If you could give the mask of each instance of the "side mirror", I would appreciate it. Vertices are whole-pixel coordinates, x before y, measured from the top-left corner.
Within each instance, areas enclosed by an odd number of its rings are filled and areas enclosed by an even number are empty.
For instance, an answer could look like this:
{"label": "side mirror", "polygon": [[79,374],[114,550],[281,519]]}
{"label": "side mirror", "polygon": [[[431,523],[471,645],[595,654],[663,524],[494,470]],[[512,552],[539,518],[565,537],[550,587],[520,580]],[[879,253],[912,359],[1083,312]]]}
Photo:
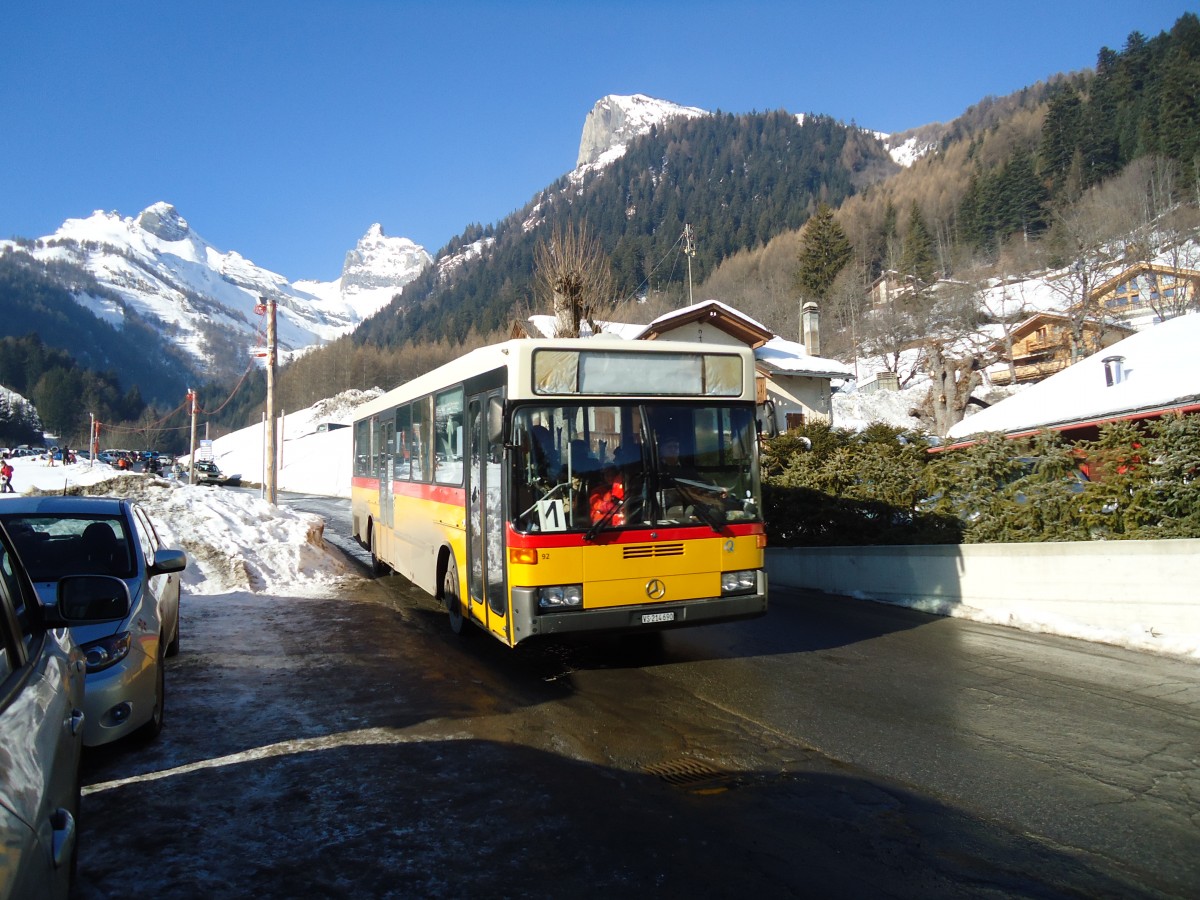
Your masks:
{"label": "side mirror", "polygon": [[55,610],[65,625],[77,625],[120,620],[127,616],[131,607],[131,600],[127,584],[118,577],[101,575],[70,575],[60,578],[57,584],[57,601]]}
{"label": "side mirror", "polygon": [[487,424],[489,443],[494,444],[499,442],[503,434],[503,404],[500,398],[493,397],[488,400],[487,419]]}
{"label": "side mirror", "polygon": [[156,551],[147,571],[149,576],[153,576],[181,571],[185,569],[187,560],[185,551],[177,549],[161,549]]}

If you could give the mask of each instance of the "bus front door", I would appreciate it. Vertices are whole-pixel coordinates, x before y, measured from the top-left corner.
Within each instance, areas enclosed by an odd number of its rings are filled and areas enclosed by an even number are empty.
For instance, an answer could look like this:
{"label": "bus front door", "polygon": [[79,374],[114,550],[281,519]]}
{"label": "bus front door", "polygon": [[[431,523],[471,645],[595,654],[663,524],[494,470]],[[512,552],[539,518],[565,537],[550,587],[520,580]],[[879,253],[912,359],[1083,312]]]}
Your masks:
{"label": "bus front door", "polygon": [[502,401],[502,392],[497,390],[471,397],[468,406],[468,454],[467,485],[468,511],[467,517],[468,589],[471,616],[489,631],[509,643],[505,567],[504,514],[502,498],[503,435],[489,435],[488,421],[490,409],[498,409]]}

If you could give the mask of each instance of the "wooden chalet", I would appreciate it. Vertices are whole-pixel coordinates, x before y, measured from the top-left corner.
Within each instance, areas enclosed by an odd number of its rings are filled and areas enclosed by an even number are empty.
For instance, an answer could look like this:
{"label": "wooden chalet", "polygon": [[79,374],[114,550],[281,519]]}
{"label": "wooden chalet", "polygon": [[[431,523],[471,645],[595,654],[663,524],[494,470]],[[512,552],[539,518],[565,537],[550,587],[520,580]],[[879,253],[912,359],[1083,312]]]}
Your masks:
{"label": "wooden chalet", "polygon": [[[1092,354],[1133,334],[1135,330],[1124,326],[1108,325],[1094,321],[1085,322],[1083,328],[1083,346],[1073,359],[1072,353],[1070,317],[1042,311],[1032,316],[1017,326],[1012,335],[1012,360],[1017,383],[1036,382],[1065,369],[1080,358]],[[998,365],[988,371],[993,384],[1006,385],[1012,381],[1012,375],[1007,365]],[[1007,358],[1007,341],[1002,339],[993,343],[988,349],[993,353]]]}
{"label": "wooden chalet", "polygon": [[1092,290],[1089,295],[1094,307],[1106,315],[1127,323],[1150,324],[1160,318],[1155,308],[1177,314],[1196,309],[1200,300],[1200,271],[1146,262],[1141,262],[1123,270]]}

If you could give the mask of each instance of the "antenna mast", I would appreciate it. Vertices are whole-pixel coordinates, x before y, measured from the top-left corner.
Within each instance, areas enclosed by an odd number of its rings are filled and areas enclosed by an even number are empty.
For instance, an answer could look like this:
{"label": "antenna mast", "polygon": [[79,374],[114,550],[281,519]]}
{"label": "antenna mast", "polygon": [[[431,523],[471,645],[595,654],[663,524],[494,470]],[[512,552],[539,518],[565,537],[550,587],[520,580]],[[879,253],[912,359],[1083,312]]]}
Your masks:
{"label": "antenna mast", "polygon": [[692,226],[685,223],[682,237],[684,241],[684,252],[688,260],[688,276],[689,298],[689,305],[693,305],[692,286],[692,259],[695,255],[695,247],[693,237]]}

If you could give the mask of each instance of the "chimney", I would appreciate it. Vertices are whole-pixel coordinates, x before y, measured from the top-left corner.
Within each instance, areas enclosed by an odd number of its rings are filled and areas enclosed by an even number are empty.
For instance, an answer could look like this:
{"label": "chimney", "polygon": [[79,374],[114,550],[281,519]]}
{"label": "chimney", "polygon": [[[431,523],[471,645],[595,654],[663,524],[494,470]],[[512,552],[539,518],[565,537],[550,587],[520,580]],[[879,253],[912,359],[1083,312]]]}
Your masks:
{"label": "chimney", "polygon": [[813,301],[808,301],[803,304],[801,312],[801,342],[810,356],[821,356],[819,321],[819,308],[817,303]]}
{"label": "chimney", "polygon": [[1115,355],[1104,358],[1102,361],[1105,371],[1106,384],[1109,388],[1124,381],[1124,356]]}

